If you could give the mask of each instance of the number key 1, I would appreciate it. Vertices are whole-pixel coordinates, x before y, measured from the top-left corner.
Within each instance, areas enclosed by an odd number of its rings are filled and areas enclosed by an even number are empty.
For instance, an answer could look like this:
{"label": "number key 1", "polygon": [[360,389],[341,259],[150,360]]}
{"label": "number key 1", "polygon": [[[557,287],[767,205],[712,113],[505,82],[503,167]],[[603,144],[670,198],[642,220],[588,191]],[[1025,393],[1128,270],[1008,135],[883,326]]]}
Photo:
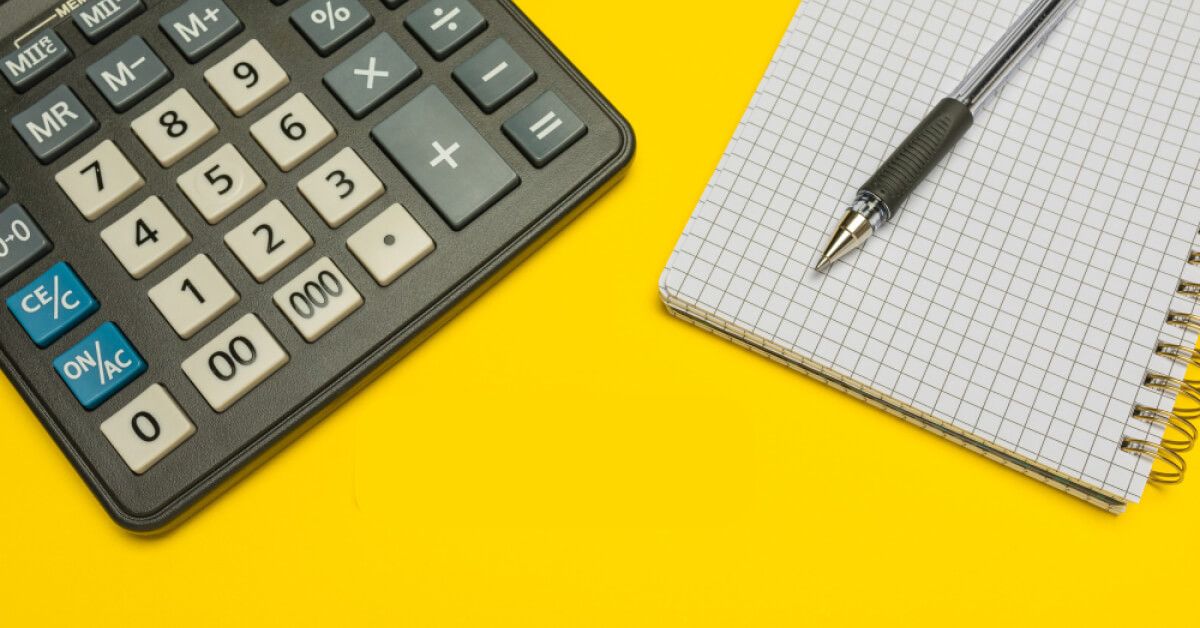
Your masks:
{"label": "number key 1", "polygon": [[288,84],[290,80],[287,74],[283,69],[257,40],[251,40],[231,55],[204,73],[204,78],[230,110],[238,117],[244,116]]}

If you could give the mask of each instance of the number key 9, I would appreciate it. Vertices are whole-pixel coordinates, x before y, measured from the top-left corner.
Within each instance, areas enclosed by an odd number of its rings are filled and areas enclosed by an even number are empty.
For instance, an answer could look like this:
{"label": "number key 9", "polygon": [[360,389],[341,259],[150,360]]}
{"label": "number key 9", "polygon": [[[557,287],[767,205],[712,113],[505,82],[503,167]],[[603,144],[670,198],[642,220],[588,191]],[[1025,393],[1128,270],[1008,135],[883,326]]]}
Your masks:
{"label": "number key 9", "polygon": [[269,98],[289,83],[289,76],[257,40],[251,40],[231,55],[205,72],[204,78],[234,115],[242,117]]}

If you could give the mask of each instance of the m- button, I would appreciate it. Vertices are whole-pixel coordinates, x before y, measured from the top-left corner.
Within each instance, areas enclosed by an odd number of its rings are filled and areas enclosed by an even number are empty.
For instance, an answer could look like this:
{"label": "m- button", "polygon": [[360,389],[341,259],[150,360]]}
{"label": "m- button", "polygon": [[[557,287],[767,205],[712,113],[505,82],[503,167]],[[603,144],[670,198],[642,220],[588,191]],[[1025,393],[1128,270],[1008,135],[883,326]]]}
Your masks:
{"label": "m- button", "polygon": [[520,184],[519,177],[437,87],[429,87],[400,110],[371,131],[373,138],[455,230],[461,229]]}
{"label": "m- button", "polygon": [[44,164],[49,164],[75,146],[98,129],[100,125],[68,87],[61,85],[29,109],[12,118],[12,125],[36,157]]}

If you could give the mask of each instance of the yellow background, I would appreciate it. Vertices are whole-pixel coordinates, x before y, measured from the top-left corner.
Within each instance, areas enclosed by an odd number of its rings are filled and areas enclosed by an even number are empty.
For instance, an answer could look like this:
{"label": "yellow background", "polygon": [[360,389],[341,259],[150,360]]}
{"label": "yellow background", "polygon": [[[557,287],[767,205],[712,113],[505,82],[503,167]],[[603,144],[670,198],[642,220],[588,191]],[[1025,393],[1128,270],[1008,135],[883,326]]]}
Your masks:
{"label": "yellow background", "polygon": [[1175,489],[1150,488],[1144,503],[1115,518],[665,315],[656,295],[657,276],[796,8],[795,0],[730,3],[526,0],[520,4],[629,117],[639,134],[640,152],[627,180],[512,275],[364,393],[179,529],[153,540],[129,535],[112,524],[8,384],[0,386],[0,625],[185,625],[382,623],[418,626],[777,626],[895,622],[930,624],[1146,624],[1154,617],[1188,623],[1197,572],[1194,535],[1200,527],[1200,478]]}

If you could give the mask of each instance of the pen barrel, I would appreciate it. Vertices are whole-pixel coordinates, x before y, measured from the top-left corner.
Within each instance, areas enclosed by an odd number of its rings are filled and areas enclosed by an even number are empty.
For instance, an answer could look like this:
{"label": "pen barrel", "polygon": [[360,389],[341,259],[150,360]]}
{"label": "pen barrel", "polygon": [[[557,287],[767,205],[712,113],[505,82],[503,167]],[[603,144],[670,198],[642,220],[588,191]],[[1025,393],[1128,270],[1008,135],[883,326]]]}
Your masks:
{"label": "pen barrel", "polygon": [[939,103],[883,164],[858,192],[872,194],[882,201],[889,220],[896,214],[903,203],[911,193],[945,157],[973,124],[973,116],[969,107],[961,102],[952,98],[946,98]]}

